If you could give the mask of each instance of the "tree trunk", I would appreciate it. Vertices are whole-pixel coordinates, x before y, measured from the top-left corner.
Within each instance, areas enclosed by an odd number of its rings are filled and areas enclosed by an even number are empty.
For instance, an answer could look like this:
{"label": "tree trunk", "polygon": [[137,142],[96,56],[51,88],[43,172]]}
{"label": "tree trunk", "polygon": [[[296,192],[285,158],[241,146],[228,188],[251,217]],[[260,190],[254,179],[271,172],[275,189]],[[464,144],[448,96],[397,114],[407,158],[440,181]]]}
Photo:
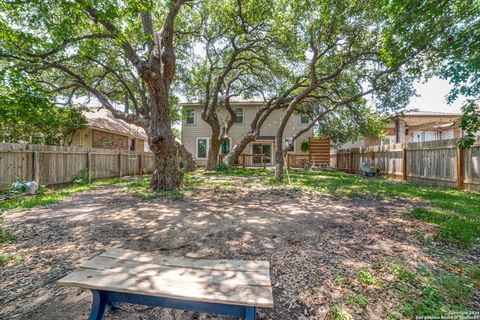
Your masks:
{"label": "tree trunk", "polygon": [[170,109],[168,99],[168,90],[163,84],[154,80],[147,83],[152,97],[152,104],[150,107],[150,117],[149,140],[150,147],[155,156],[155,170],[152,176],[151,187],[154,191],[170,190],[182,187],[182,182],[183,174],[179,166],[177,145],[175,139],[171,126]]}
{"label": "tree trunk", "polygon": [[280,124],[277,129],[276,137],[275,166],[275,177],[277,181],[283,181],[284,157],[283,149],[284,147],[284,131],[289,119],[294,111],[294,108],[296,104],[294,100],[289,106],[283,115],[282,120]]}
{"label": "tree trunk", "polygon": [[283,153],[283,129],[280,134],[277,132],[276,142],[275,155],[275,179],[278,181],[282,181],[283,179],[284,160]]}
{"label": "tree trunk", "polygon": [[207,163],[205,169],[207,171],[212,171],[216,169],[218,162],[218,157],[223,140],[219,138],[219,134],[213,134],[213,132],[210,141],[210,145],[207,158]]}
{"label": "tree trunk", "polygon": [[233,146],[227,156],[226,156],[224,160],[227,164],[231,166],[235,165],[235,163],[238,157],[244,150],[248,144],[248,143],[252,142],[256,140],[256,135],[254,134],[248,134],[244,136],[243,135],[242,139]]}
{"label": "tree trunk", "polygon": [[191,153],[187,151],[187,150],[184,145],[179,142],[176,142],[177,147],[178,151],[178,154],[183,164],[183,170],[186,172],[190,172],[195,171],[196,167],[195,162]]}
{"label": "tree trunk", "polygon": [[151,181],[151,188],[155,191],[171,190],[172,189],[181,188],[183,183],[182,182],[183,174],[179,167],[177,149],[173,143],[169,145],[164,142],[157,141],[149,144],[155,155],[155,170],[153,173]]}

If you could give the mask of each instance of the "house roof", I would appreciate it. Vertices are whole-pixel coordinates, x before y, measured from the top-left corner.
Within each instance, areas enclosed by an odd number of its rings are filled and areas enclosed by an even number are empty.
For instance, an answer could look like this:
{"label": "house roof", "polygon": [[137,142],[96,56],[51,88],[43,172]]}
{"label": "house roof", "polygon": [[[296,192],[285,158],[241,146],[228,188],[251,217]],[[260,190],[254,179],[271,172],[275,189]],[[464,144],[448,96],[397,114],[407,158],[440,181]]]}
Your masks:
{"label": "house roof", "polygon": [[108,132],[115,133],[126,136],[138,138],[144,140],[148,140],[146,133],[144,129],[140,127],[126,122],[120,119],[114,118],[111,112],[105,108],[99,107],[84,109],[83,113],[87,119],[88,123],[88,127],[99,130]]}
{"label": "house roof", "polygon": [[462,115],[459,113],[448,113],[444,112],[428,111],[422,111],[417,109],[414,109],[410,110],[406,110],[402,112],[397,113],[396,116],[444,116],[442,117],[448,116],[459,117]]}

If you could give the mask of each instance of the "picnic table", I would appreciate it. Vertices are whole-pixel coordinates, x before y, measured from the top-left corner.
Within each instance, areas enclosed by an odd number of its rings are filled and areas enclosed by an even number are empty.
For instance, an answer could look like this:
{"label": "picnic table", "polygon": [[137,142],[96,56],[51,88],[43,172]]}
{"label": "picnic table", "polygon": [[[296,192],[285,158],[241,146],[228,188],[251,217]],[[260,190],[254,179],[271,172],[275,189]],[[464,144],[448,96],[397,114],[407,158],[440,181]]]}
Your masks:
{"label": "picnic table", "polygon": [[93,295],[93,302],[89,320],[101,320],[107,308],[117,308],[121,302],[221,314],[242,317],[248,320],[255,320],[257,307],[273,308],[273,300],[268,261],[212,260],[170,256],[116,248],[112,248],[86,262],[82,266],[58,281],[59,285],[75,286],[90,289]]}

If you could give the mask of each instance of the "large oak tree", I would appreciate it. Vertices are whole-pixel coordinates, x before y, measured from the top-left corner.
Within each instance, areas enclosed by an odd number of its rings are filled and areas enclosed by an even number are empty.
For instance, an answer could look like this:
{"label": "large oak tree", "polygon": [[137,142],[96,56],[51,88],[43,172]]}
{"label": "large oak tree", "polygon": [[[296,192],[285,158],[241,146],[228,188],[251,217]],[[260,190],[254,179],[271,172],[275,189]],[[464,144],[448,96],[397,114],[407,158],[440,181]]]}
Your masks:
{"label": "large oak tree", "polygon": [[[176,47],[188,32],[190,4],[185,0],[159,1],[106,1],[76,0],[72,1],[54,0],[47,1],[38,0],[29,2],[0,1],[0,58],[10,61],[10,66],[29,73],[40,83],[68,99],[75,95],[93,97],[116,117],[145,128],[148,134],[150,147],[156,156],[155,167],[151,183],[153,190],[165,190],[182,186],[182,176],[179,166],[177,146],[171,126],[171,89],[176,67]],[[126,113],[119,110],[118,105],[127,103],[133,112]],[[186,13],[180,18],[182,6]]]}

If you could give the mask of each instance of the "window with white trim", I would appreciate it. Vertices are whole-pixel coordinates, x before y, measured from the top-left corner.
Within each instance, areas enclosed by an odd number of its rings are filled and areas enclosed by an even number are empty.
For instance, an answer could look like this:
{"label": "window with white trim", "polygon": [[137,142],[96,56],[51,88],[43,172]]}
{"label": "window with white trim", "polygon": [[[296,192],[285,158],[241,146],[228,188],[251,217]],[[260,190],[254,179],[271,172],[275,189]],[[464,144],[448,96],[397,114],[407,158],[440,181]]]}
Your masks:
{"label": "window with white trim", "polygon": [[195,109],[193,108],[186,108],[185,111],[185,118],[186,124],[195,124]]}
{"label": "window with white trim", "polygon": [[236,119],[235,123],[243,123],[244,121],[244,109],[240,107],[235,109]]}
{"label": "window with white trim", "polygon": [[197,138],[197,149],[196,147],[197,155],[197,159],[206,159],[207,157],[209,146],[209,139],[207,138]]}

